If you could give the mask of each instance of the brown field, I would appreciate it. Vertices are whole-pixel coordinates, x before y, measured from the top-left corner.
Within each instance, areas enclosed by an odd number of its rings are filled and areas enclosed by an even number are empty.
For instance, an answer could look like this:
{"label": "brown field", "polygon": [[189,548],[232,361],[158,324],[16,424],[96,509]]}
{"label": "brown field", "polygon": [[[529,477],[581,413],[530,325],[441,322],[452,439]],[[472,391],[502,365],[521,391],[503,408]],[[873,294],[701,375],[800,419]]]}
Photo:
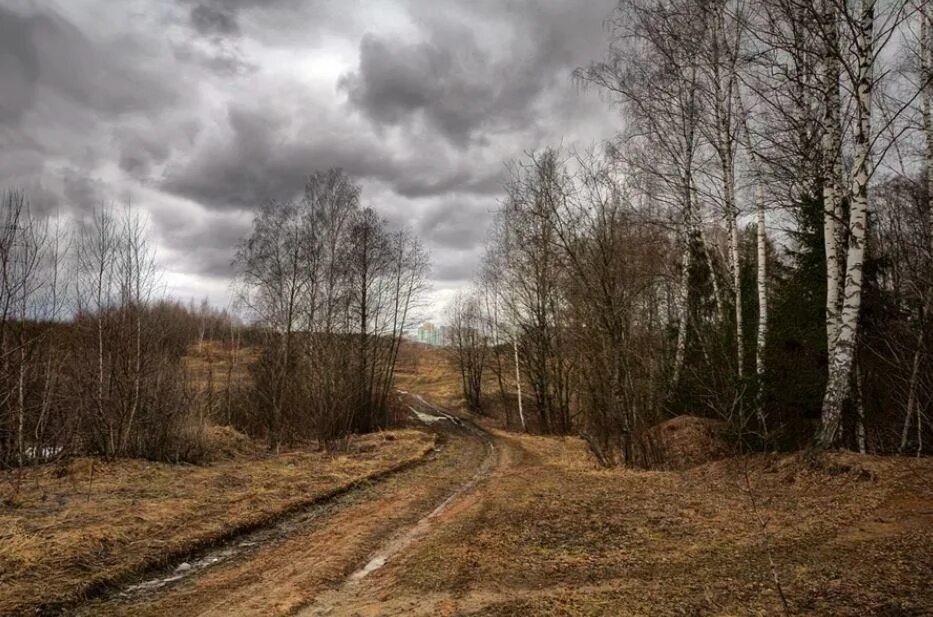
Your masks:
{"label": "brown field", "polygon": [[[682,415],[657,426],[658,440],[671,455],[670,470],[600,469],[580,438],[536,436],[501,430],[501,418],[477,418],[480,430],[436,420],[429,424],[438,435],[408,430],[355,438],[345,456],[296,451],[275,456],[229,429],[212,428],[208,436],[228,459],[205,467],[81,459],[64,468],[50,465],[26,472],[16,501],[5,506],[0,517],[0,613],[18,613],[50,601],[69,603],[105,581],[136,581],[132,574],[164,562],[173,567],[193,549],[266,523],[283,512],[325,498],[320,514],[246,553],[158,589],[131,596],[105,597],[78,605],[78,615],[218,616],[547,615],[832,615],[901,617],[933,614],[933,459],[869,456],[840,452],[730,456],[715,422]],[[440,404],[464,417],[458,378],[450,351],[406,345],[400,357],[398,387],[413,394],[399,401],[429,415]],[[356,481],[404,466],[380,482],[328,499]],[[389,557],[359,579],[361,568],[381,553]]]}
{"label": "brown field", "polygon": [[933,608],[929,574],[933,569],[933,461],[833,453],[811,462],[798,455],[759,455],[727,459],[680,472],[597,469],[580,439],[527,436],[495,432],[501,462],[496,473],[460,502],[426,539],[374,576],[363,589],[316,614],[351,615],[723,615],[925,615]]}
{"label": "brown field", "polygon": [[433,448],[434,436],[420,431],[401,430],[355,438],[348,453],[337,456],[301,450],[268,456],[258,444],[231,459],[204,466],[160,464],[138,460],[105,461],[89,458],[75,459],[65,464],[47,464],[2,477],[2,488],[7,498],[0,511],[0,614],[22,614],[44,604],[71,603],[102,585],[121,581],[134,574],[268,521],[369,479],[418,460]]}
{"label": "brown field", "polygon": [[463,402],[460,379],[457,369],[455,355],[451,350],[423,345],[418,343],[406,342],[401,346],[397,363],[395,383],[397,388],[404,391],[416,392],[429,397],[437,404],[450,408],[459,408]]}

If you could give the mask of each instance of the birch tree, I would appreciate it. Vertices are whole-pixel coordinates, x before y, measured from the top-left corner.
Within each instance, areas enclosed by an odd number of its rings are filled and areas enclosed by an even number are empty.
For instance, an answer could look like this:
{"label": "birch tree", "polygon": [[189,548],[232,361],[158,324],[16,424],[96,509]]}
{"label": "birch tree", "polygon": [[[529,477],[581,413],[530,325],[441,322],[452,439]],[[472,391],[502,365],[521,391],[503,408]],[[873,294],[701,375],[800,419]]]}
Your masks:
{"label": "birch tree", "polygon": [[628,126],[624,146],[617,149],[618,156],[625,158],[632,173],[648,175],[663,189],[662,195],[678,213],[671,217],[679,223],[682,248],[679,283],[676,295],[677,326],[672,373],[675,390],[681,378],[687,346],[690,291],[689,274],[693,258],[691,248],[697,233],[694,195],[696,162],[702,108],[698,90],[700,75],[696,55],[702,51],[706,22],[703,8],[690,0],[655,2],[648,0],[625,0],[610,20],[610,45],[606,59],[576,72],[577,78],[599,89],[624,110]]}
{"label": "birch tree", "polygon": [[829,372],[823,406],[819,442],[826,447],[834,446],[840,438],[843,405],[850,389],[855,358],[862,290],[867,220],[869,205],[869,181],[871,169],[873,71],[876,52],[874,48],[875,0],[862,0],[857,16],[844,11],[854,32],[853,49],[856,120],[854,140],[854,158],[850,181],[850,202],[848,224],[848,237],[842,309],[839,316],[838,330],[830,348]]}

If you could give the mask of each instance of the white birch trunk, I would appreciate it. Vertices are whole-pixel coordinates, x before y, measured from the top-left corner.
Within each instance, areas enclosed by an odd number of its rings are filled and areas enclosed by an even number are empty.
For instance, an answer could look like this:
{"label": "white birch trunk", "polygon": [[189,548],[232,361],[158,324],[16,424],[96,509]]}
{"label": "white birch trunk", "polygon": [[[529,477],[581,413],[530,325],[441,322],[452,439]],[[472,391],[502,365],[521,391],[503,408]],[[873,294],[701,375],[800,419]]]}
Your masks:
{"label": "white birch trunk", "polygon": [[757,278],[758,316],[756,350],[756,366],[757,390],[756,411],[763,431],[767,435],[767,429],[763,407],[764,397],[765,353],[768,324],[767,271],[767,233],[765,227],[765,216],[763,186],[759,179],[756,189],[757,243]]}
{"label": "white birch trunk", "polygon": [[725,307],[722,298],[722,291],[719,285],[719,277],[706,236],[704,229],[701,225],[698,229],[700,241],[710,275],[717,311],[716,315],[719,323],[725,322]]}
{"label": "white birch trunk", "polygon": [[673,388],[677,387],[680,379],[685,358],[686,346],[688,313],[689,309],[689,271],[691,263],[691,252],[689,242],[690,236],[688,232],[685,236],[684,250],[682,261],[680,286],[677,296],[677,307],[679,319],[675,355],[673,378]]}
{"label": "white birch trunk", "polygon": [[843,241],[843,216],[841,180],[842,176],[840,108],[840,96],[839,91],[840,69],[838,55],[838,29],[836,12],[829,1],[824,16],[827,36],[824,63],[824,104],[822,146],[823,154],[823,166],[824,245],[826,264],[826,279],[827,283],[826,308],[827,351],[831,355],[838,334],[841,303]]}
{"label": "white birch trunk", "polygon": [[513,335],[513,348],[515,368],[517,394],[518,408],[518,412],[523,432],[527,432],[527,429],[523,412],[523,408],[521,388],[521,378],[517,343],[517,339]]}
{"label": "white birch trunk", "polygon": [[725,321],[725,308],[723,303],[722,292],[719,283],[719,277],[706,236],[704,228],[697,212],[699,209],[699,199],[694,185],[692,192],[693,215],[691,223],[695,228],[698,235],[710,275],[717,311],[717,318],[720,324]]}
{"label": "white birch trunk", "polygon": [[739,379],[744,378],[744,332],[742,310],[743,312],[741,289],[741,272],[739,250],[739,236],[737,214],[733,196],[733,204],[729,206],[730,250],[730,262],[733,278],[736,337],[736,349],[737,371]]}
{"label": "white birch trunk", "polygon": [[673,389],[678,387],[685,359],[688,328],[689,296],[689,272],[692,261],[691,241],[694,229],[695,220],[692,197],[693,184],[692,175],[692,150],[690,150],[681,179],[683,192],[684,208],[684,252],[682,257],[680,286],[677,296],[677,307],[679,320],[674,362],[673,381]]}
{"label": "white birch trunk", "polygon": [[767,436],[767,428],[763,402],[764,392],[764,380],[766,367],[765,354],[769,319],[767,289],[767,231],[765,226],[764,185],[762,177],[748,125],[748,117],[745,110],[740,93],[737,89],[735,93],[736,107],[747,142],[746,146],[749,154],[752,168],[757,177],[755,203],[757,223],[757,285],[759,314],[757,328],[756,353],[756,371],[757,387],[756,410],[763,431]]}
{"label": "white birch trunk", "polygon": [[870,159],[874,8],[875,0],[862,0],[859,30],[856,37],[856,49],[858,56],[858,75],[856,97],[857,125],[854,149],[854,161],[851,182],[851,198],[849,222],[849,239],[846,263],[846,276],[843,300],[835,343],[830,354],[829,373],[823,404],[819,442],[824,447],[833,447],[839,441],[843,405],[849,390],[855,357],[861,299],[868,204],[868,188]]}
{"label": "white birch trunk", "polygon": [[[737,375],[741,380],[744,376],[744,336],[741,285],[741,277],[738,214],[735,193],[734,168],[734,158],[732,152],[732,140],[729,124],[722,118],[718,123],[719,139],[718,147],[723,176],[723,192],[729,231],[730,270],[732,275],[733,299],[735,314],[735,324]],[[717,115],[725,118],[726,110],[721,108],[725,104],[721,97],[717,97],[720,108]]]}
{"label": "white birch trunk", "polygon": [[740,381],[744,376],[744,333],[742,307],[738,211],[735,190],[735,175],[732,101],[733,102],[736,80],[734,59],[729,58],[725,36],[723,5],[716,5],[715,23],[712,34],[712,84],[715,100],[714,112],[716,123],[716,139],[715,148],[719,157],[722,174],[722,183],[725,212],[728,221],[729,235],[730,270],[732,274],[733,302],[735,313],[736,361],[737,374]]}

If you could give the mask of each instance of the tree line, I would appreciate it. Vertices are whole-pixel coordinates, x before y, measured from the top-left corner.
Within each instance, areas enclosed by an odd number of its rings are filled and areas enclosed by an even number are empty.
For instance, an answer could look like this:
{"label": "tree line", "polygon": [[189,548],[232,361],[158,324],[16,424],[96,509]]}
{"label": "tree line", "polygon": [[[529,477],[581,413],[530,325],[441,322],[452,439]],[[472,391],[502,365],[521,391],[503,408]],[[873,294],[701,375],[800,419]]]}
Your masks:
{"label": "tree line", "polygon": [[[0,205],[0,418],[0,466],[11,467],[77,453],[96,453],[107,457],[136,456],[168,460],[188,460],[200,456],[199,425],[192,420],[197,397],[187,382],[181,361],[199,325],[208,317],[163,296],[153,248],[147,238],[145,218],[131,208],[99,207],[83,221],[69,221],[41,216],[32,211],[24,192],[9,191]],[[216,314],[213,320],[230,321],[226,314]]]}
{"label": "tree line", "polygon": [[215,309],[207,302],[187,305],[168,298],[145,218],[136,209],[101,206],[83,218],[52,218],[32,212],[24,192],[10,191],[3,196],[0,226],[0,467],[15,467],[76,454],[196,461],[207,455],[205,433],[211,424],[227,424],[253,436],[268,439],[271,447],[315,439],[329,447],[348,434],[384,428],[391,420],[393,372],[401,340],[424,289],[428,262],[420,243],[406,230],[394,230],[371,209],[360,205],[360,188],[339,170],[312,173],[300,199],[268,202],[258,209],[251,234],[241,242],[236,254],[237,312]]}
{"label": "tree line", "polygon": [[580,86],[595,89],[619,110],[623,129],[602,147],[581,153],[557,147],[530,153],[510,165],[504,198],[473,288],[457,298],[450,310],[466,400],[481,409],[484,370],[505,402],[510,351],[537,431],[556,433],[585,432],[608,458],[631,464],[651,464],[650,426],[680,412],[723,418],[742,447],[846,446],[863,452],[924,451],[933,391],[930,314],[933,288],[933,12],[928,3],[905,0],[622,0],[608,21],[609,45],[604,58],[574,72]]}

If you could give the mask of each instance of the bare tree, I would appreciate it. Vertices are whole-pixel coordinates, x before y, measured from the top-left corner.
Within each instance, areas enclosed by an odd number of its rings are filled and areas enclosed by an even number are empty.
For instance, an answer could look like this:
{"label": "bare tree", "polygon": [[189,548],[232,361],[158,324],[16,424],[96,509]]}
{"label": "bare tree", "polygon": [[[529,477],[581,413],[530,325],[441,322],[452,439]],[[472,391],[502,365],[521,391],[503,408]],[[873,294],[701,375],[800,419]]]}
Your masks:
{"label": "bare tree", "polygon": [[476,413],[484,413],[482,394],[482,387],[489,351],[489,344],[486,326],[482,313],[482,303],[476,294],[467,295],[461,294],[456,295],[447,310],[448,322],[452,330],[453,345],[455,350],[462,384],[462,391],[470,411]]}
{"label": "bare tree", "polygon": [[366,431],[385,426],[397,355],[402,334],[411,324],[412,309],[424,287],[427,260],[417,240],[405,231],[391,231],[372,209],[360,207],[359,189],[341,170],[311,173],[301,200],[269,203],[257,214],[251,236],[242,243],[237,260],[244,304],[266,335],[261,360],[254,370],[259,417],[268,418],[267,429],[272,448],[286,440],[314,435],[327,447],[351,431]]}

